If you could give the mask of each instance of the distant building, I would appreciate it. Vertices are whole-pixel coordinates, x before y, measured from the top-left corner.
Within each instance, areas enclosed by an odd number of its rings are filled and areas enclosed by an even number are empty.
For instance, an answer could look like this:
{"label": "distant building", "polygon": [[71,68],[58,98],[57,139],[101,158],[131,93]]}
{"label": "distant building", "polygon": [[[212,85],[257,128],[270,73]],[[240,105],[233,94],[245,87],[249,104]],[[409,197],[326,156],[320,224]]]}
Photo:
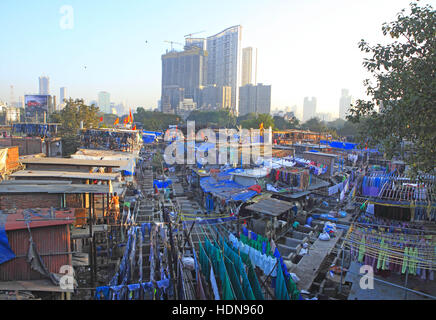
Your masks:
{"label": "distant building", "polygon": [[240,84],[241,43],[241,33],[242,29],[240,25],[225,29],[221,32],[207,38],[207,51],[208,55],[207,60],[207,85],[215,85],[219,87],[227,86],[231,86],[231,106],[234,113],[238,113],[239,92],[238,88]]}
{"label": "distant building", "polygon": [[90,106],[94,105],[94,106],[98,107],[98,101],[96,100],[91,100],[89,103]]}
{"label": "distant building", "polygon": [[40,76],[42,77],[39,77],[39,95],[49,95],[49,77],[44,76]]}
{"label": "distant building", "polygon": [[312,118],[316,117],[316,107],[317,101],[315,97],[312,97],[312,99],[310,99],[307,97],[304,98],[303,111],[303,122],[305,122],[311,119]]}
{"label": "distant building", "polygon": [[178,112],[189,112],[194,110],[197,109],[197,104],[192,100],[194,99],[183,99],[179,104]]}
{"label": "distant building", "polygon": [[66,103],[65,102],[66,98],[67,100],[67,91],[66,87],[62,87],[60,88],[59,109],[63,109]]}
{"label": "distant building", "polygon": [[339,118],[345,120],[348,112],[350,108],[351,102],[351,95],[349,95],[349,90],[347,89],[342,89],[341,93],[341,97],[339,103]]}
{"label": "distant building", "polygon": [[242,48],[242,65],[241,82],[241,86],[244,86],[248,84],[252,84],[256,85],[257,83],[257,49],[252,47]]}
{"label": "distant building", "polygon": [[105,113],[109,113],[113,112],[111,110],[110,93],[103,91],[98,93],[98,106],[101,112]]}
{"label": "distant building", "polygon": [[185,45],[184,49],[187,50],[189,50],[195,47],[204,50],[206,50],[206,39],[204,38],[186,38],[185,41]]}
{"label": "distant building", "polygon": [[320,113],[316,113],[316,116],[319,120],[329,122],[329,121],[333,121],[333,115],[331,113],[323,112],[318,112]]}
{"label": "distant building", "polygon": [[206,66],[206,54],[204,50],[198,47],[192,46],[181,52],[171,51],[162,56],[162,94],[161,101],[169,102],[172,110],[176,111],[180,103],[184,99],[195,99],[196,90],[205,84]]}
{"label": "distant building", "polygon": [[271,85],[264,86],[262,83],[255,86],[249,84],[239,88],[239,115],[244,115],[250,113],[269,114],[271,110]]}
{"label": "distant building", "polygon": [[214,110],[225,109],[230,109],[232,100],[231,97],[231,93],[232,91],[230,86],[224,86],[208,85],[210,86],[203,87],[197,90],[196,98],[197,106],[202,109]]}

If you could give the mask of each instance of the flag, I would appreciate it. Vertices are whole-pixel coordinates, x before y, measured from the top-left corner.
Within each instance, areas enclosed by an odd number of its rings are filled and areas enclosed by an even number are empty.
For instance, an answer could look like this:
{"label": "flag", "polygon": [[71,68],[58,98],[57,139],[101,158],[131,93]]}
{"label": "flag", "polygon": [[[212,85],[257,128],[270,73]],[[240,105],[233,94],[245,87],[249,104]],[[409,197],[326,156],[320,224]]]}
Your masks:
{"label": "flag", "polygon": [[129,109],[129,122],[133,123],[133,119],[131,111],[131,109]]}
{"label": "flag", "polygon": [[119,118],[117,118],[114,123],[114,125],[117,125],[119,122]]}
{"label": "flag", "polygon": [[103,117],[100,117],[100,122],[103,122]]}
{"label": "flag", "polygon": [[123,120],[124,124],[127,124],[129,121],[129,117],[124,118],[124,122]]}
{"label": "flag", "polygon": [[132,129],[132,130],[136,130],[136,125],[134,125]]}

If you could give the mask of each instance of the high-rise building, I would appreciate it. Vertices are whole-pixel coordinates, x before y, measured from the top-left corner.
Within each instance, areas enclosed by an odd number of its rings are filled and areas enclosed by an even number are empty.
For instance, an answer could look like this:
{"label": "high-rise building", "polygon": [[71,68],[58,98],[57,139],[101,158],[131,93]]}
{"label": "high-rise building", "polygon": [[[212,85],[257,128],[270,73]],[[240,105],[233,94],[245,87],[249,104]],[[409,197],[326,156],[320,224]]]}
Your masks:
{"label": "high-rise building", "polygon": [[206,50],[206,39],[204,38],[186,38],[185,41],[185,45],[184,49],[187,50],[191,49],[194,47],[201,48],[199,49]]}
{"label": "high-rise building", "polygon": [[218,110],[221,109],[231,109],[231,86],[224,86],[208,85],[197,90],[196,99],[197,104],[199,108],[206,109]]}
{"label": "high-rise building", "polygon": [[39,95],[49,95],[49,77],[44,76],[40,76],[42,77],[39,77]]}
{"label": "high-rise building", "polygon": [[248,84],[252,84],[256,85],[257,83],[257,49],[252,47],[242,48],[242,65],[241,82],[241,86],[244,86]]}
{"label": "high-rise building", "polygon": [[325,112],[318,112],[317,114],[316,112],[316,117],[321,121],[330,122],[328,121],[333,121],[333,115],[331,113]]}
{"label": "high-rise building", "polygon": [[[179,107],[181,101],[185,99],[194,99],[196,90],[205,84],[206,66],[205,58],[206,54],[204,50],[198,47],[194,46],[180,52],[171,51],[162,56],[162,101],[168,101],[165,97],[169,97],[169,101],[171,108],[175,110]],[[182,96],[179,95],[183,92]]]}
{"label": "high-rise building", "polygon": [[67,91],[66,87],[61,87],[60,90],[60,95],[59,104],[60,108],[58,109],[63,109],[63,108],[65,105],[65,101],[67,98]]}
{"label": "high-rise building", "polygon": [[112,113],[110,99],[110,93],[103,91],[98,93],[98,106],[101,112],[106,113]]}
{"label": "high-rise building", "polygon": [[217,34],[207,38],[207,51],[208,55],[207,60],[207,84],[221,86],[230,86],[232,91],[231,94],[233,112],[237,114],[238,110],[238,98],[239,92],[238,88],[240,84],[241,44],[241,33],[242,27],[239,25],[228,28]]}
{"label": "high-rise building", "polygon": [[271,110],[271,85],[264,85],[260,83],[256,86],[249,84],[239,88],[239,115],[244,115],[250,113],[269,114]]}
{"label": "high-rise building", "polygon": [[347,89],[342,89],[341,93],[341,97],[339,103],[339,118],[341,119],[345,119],[351,104],[351,95],[349,95],[349,90]]}
{"label": "high-rise building", "polygon": [[303,110],[303,122],[305,122],[315,117],[316,117],[316,107],[317,101],[315,97],[312,97],[311,101],[308,97],[305,97],[304,99]]}

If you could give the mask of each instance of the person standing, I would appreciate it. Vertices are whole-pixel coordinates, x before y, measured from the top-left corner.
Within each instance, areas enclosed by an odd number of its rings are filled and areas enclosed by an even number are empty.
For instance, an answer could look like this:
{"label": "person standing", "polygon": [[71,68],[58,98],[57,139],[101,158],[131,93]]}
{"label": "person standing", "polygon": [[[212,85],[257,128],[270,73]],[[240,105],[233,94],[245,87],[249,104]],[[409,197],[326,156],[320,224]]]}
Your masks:
{"label": "person standing", "polygon": [[120,209],[119,202],[119,195],[118,197],[117,192],[115,192],[114,195],[111,200],[111,209],[113,213],[114,211],[115,220],[118,220],[119,218]]}

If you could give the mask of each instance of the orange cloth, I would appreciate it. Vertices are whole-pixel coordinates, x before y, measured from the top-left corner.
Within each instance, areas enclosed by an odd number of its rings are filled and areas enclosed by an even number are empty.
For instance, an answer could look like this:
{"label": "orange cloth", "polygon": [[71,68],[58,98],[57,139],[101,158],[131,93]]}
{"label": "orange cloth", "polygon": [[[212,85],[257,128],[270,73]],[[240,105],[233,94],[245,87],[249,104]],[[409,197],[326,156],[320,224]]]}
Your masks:
{"label": "orange cloth", "polygon": [[114,196],[112,199],[112,203],[116,206],[119,206],[119,196]]}

